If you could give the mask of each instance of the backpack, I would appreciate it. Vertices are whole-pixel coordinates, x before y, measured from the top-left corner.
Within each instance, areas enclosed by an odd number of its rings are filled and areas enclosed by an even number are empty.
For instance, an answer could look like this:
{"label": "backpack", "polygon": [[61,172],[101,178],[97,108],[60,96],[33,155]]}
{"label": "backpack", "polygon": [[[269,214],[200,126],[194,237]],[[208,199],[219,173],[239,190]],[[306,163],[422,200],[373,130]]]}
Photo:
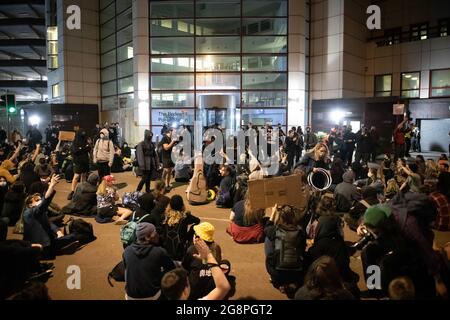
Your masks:
{"label": "backpack", "polygon": [[202,171],[198,171],[192,178],[186,192],[188,202],[192,205],[200,205],[208,203],[208,194],[206,182],[204,175]]}
{"label": "backpack", "polygon": [[139,207],[138,200],[138,198],[144,194],[144,193],[140,191],[137,191],[133,192],[125,192],[123,196],[122,203],[125,207],[130,209],[134,211],[135,210]]}
{"label": "backpack", "polygon": [[168,255],[174,260],[181,261],[185,253],[186,248],[180,236],[180,232],[183,219],[177,225],[173,226],[164,225],[165,229],[165,235],[163,248],[167,250]]}
{"label": "backpack", "polygon": [[93,241],[97,239],[94,234],[92,224],[82,219],[78,219],[70,218],[64,229],[64,233],[67,235],[68,234],[74,234],[76,235],[76,239],[82,244],[86,244]]}
{"label": "backpack", "polygon": [[352,206],[351,202],[344,196],[342,194],[338,193],[337,192],[335,197],[336,203],[336,207],[337,211],[342,212],[349,212]]}
{"label": "backpack", "polygon": [[150,214],[147,214],[141,217],[138,221],[134,221],[135,217],[135,213],[134,211],[132,218],[128,223],[121,227],[120,234],[121,242],[125,245],[130,245],[134,242],[136,238],[136,234],[137,226],[143,219],[149,215]]}
{"label": "backpack", "polygon": [[302,230],[298,227],[289,229],[285,229],[277,226],[275,230],[274,249],[275,265],[275,269],[279,271],[303,271],[303,252],[299,252],[297,247],[300,239],[303,235]]}
{"label": "backpack", "polygon": [[125,282],[125,266],[123,260],[116,265],[108,275],[107,278],[107,280],[110,286],[113,287],[113,285],[111,281],[111,279],[113,279],[118,282]]}

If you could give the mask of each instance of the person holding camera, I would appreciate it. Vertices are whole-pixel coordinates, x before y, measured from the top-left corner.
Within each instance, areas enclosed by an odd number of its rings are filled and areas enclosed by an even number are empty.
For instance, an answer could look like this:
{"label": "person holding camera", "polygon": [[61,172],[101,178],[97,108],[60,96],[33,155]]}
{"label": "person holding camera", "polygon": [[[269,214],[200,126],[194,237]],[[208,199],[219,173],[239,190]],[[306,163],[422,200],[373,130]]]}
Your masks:
{"label": "person holding camera", "polygon": [[172,138],[173,129],[168,129],[165,133],[160,143],[161,146],[163,170],[162,177],[162,181],[165,182],[165,191],[170,193],[171,188],[170,183],[173,169],[175,165],[171,158],[172,152],[173,147],[179,142],[173,139]]}

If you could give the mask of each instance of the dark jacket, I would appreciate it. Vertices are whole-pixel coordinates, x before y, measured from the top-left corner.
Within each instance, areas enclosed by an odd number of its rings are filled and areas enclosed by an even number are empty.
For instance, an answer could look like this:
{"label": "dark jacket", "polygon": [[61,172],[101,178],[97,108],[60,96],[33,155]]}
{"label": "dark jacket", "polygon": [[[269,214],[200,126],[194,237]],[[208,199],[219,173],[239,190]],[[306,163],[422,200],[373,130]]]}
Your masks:
{"label": "dark jacket", "polygon": [[343,182],[338,184],[335,189],[334,194],[336,198],[337,193],[343,196],[351,203],[356,200],[359,200],[361,197],[359,192],[357,188],[353,183],[354,174],[350,171],[347,171],[343,176]]}
{"label": "dark jacket", "polygon": [[344,241],[343,235],[340,232],[341,227],[340,226],[341,220],[339,217],[321,216],[318,221],[316,229],[316,233],[313,246],[307,251],[307,260],[311,263],[322,256],[326,255],[332,257],[335,261],[344,282],[355,282],[358,280],[358,276],[350,268],[350,258],[348,250]]}
{"label": "dark jacket", "polygon": [[52,196],[48,198],[44,198],[39,206],[31,208],[26,208],[23,213],[24,227],[24,240],[32,243],[36,243],[40,244],[44,247],[48,247],[55,238],[58,227],[50,223],[48,217],[48,208],[56,192],[53,192]]}
{"label": "dark jacket", "polygon": [[148,244],[141,244],[135,243],[126,248],[123,254],[123,258],[125,269],[126,291],[127,295],[133,298],[146,298],[154,296],[160,289],[161,279],[165,273],[175,268],[173,261],[169,257],[165,249]]}
{"label": "dark jacket", "polygon": [[307,175],[312,172],[313,168],[322,168],[328,170],[329,170],[329,166],[324,160],[315,161],[313,153],[307,153],[299,160],[301,161],[297,164],[296,164],[295,168],[298,168],[305,172],[306,174]]}
{"label": "dark jacket", "polygon": [[145,130],[144,136],[144,140],[137,145],[136,150],[136,157],[138,162],[139,170],[144,171],[148,171],[157,170],[159,163],[158,157],[156,152],[156,148],[154,144],[151,140],[151,130]]}
{"label": "dark jacket", "polygon": [[25,193],[18,193],[11,191],[7,192],[3,201],[3,208],[1,214],[2,217],[7,217],[9,220],[9,225],[14,226],[19,219],[23,208],[26,195]]}
{"label": "dark jacket", "polygon": [[73,214],[77,215],[88,216],[95,215],[97,211],[97,197],[96,199],[97,186],[90,183],[86,181],[78,185],[76,189],[72,199],[70,203],[63,207],[61,212],[65,214]]}
{"label": "dark jacket", "polygon": [[21,174],[20,172],[19,180],[23,182],[25,186],[27,194],[28,193],[29,193],[30,188],[33,183],[36,182],[40,182],[40,178],[34,170],[34,164],[31,162],[26,162],[22,167]]}
{"label": "dark jacket", "polygon": [[84,132],[77,132],[77,136],[73,143],[71,153],[72,151],[73,161],[75,165],[82,165],[89,166],[89,153],[91,149],[91,146],[87,143],[86,136]]}

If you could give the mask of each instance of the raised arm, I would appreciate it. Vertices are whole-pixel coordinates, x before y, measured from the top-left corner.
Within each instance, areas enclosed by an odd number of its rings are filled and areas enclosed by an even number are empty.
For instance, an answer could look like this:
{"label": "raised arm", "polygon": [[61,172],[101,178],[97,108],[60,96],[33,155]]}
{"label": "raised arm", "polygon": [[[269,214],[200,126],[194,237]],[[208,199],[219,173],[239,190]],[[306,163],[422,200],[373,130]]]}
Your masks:
{"label": "raised arm", "polygon": [[40,144],[36,144],[36,147],[33,154],[31,159],[33,163],[35,162],[38,155],[40,151],[40,146],[41,146]]}

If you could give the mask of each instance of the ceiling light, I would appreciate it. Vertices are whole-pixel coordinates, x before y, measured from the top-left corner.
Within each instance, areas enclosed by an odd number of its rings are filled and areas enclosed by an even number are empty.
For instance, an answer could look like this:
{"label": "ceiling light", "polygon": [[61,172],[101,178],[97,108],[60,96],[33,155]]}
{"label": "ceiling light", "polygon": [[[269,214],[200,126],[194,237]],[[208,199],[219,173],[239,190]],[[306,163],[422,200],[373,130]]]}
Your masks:
{"label": "ceiling light", "polygon": [[409,74],[404,75],[405,78],[411,78],[411,75]]}
{"label": "ceiling light", "polygon": [[412,76],[411,80],[415,81],[419,79],[417,77],[413,77]]}

